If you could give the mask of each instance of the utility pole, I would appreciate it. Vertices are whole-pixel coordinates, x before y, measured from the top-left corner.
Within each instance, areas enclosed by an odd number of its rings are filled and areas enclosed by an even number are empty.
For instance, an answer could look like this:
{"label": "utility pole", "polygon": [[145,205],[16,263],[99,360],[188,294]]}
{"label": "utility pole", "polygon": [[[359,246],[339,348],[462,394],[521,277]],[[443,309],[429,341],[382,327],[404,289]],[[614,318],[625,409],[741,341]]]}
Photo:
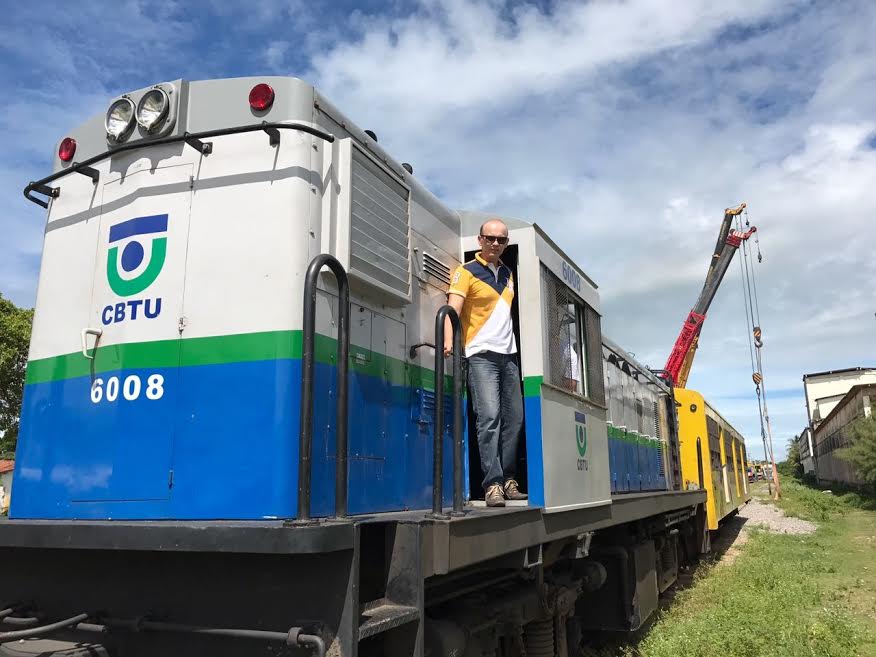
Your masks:
{"label": "utility pole", "polygon": [[764,393],[763,400],[763,410],[766,424],[767,434],[767,438],[769,445],[769,455],[771,464],[772,476],[775,487],[774,499],[778,500],[781,496],[779,477],[774,456],[771,427],[766,400],[766,396]]}

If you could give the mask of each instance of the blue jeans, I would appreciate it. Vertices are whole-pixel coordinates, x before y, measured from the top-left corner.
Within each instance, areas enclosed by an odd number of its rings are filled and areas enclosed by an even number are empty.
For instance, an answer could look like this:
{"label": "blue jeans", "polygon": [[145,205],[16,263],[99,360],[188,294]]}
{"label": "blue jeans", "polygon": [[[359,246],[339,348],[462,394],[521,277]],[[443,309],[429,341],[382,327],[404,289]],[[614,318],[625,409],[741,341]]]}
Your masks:
{"label": "blue jeans", "polygon": [[523,420],[523,406],[519,371],[516,354],[502,354],[491,352],[482,352],[467,358],[467,370],[468,388],[476,418],[476,425],[482,470],[484,474],[483,487],[485,491],[490,485],[501,484],[515,477],[518,446]]}

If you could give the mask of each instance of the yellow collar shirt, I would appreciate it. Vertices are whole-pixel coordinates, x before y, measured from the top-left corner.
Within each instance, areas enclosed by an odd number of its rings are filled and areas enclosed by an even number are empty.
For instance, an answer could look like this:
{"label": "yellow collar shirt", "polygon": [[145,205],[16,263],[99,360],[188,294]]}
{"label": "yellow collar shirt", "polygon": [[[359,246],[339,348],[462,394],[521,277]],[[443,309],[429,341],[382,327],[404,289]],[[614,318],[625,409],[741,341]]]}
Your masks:
{"label": "yellow collar shirt", "polygon": [[488,351],[503,354],[515,354],[517,350],[513,329],[511,310],[514,297],[514,283],[510,269],[500,261],[494,273],[489,265],[478,252],[473,260],[460,265],[454,272],[449,292],[463,297],[464,301],[461,319],[465,356],[469,357],[475,354]]}

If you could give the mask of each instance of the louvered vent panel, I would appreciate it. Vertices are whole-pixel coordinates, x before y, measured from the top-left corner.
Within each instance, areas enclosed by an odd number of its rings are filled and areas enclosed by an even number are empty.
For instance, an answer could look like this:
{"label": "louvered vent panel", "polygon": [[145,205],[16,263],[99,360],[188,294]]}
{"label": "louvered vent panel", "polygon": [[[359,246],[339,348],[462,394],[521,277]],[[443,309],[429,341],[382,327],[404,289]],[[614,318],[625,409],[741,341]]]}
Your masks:
{"label": "louvered vent panel", "polygon": [[664,444],[661,439],[658,445],[657,452],[657,464],[659,476],[665,476],[666,472],[665,469],[665,465]]}
{"label": "louvered vent panel", "polygon": [[409,296],[410,276],[409,237],[409,192],[404,186],[378,167],[355,148],[353,154],[351,196],[350,272],[372,280],[405,297]]}
{"label": "louvered vent panel", "polygon": [[[435,392],[426,390],[416,392],[419,403],[414,407],[414,419],[423,424],[434,424],[435,414]],[[446,427],[452,425],[453,419],[453,397],[450,395],[444,395],[444,423]]]}
{"label": "louvered vent panel", "polygon": [[439,260],[430,254],[423,252],[423,273],[436,281],[441,287],[449,287],[450,277],[450,268]]}

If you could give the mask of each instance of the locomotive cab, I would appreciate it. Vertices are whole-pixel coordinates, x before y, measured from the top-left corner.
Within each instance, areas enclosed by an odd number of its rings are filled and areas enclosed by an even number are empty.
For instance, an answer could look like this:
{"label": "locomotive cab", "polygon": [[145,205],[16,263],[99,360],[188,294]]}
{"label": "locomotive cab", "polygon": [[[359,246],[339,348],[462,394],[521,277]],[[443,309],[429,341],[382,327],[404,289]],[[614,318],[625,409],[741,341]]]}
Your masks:
{"label": "locomotive cab", "polygon": [[[502,260],[512,270],[515,282],[515,298],[512,311],[520,361],[521,385],[524,397],[524,433],[518,458],[518,476],[529,492],[528,505],[542,507],[548,512],[610,504],[605,395],[603,379],[599,300],[596,285],[547,235],[538,225],[517,219],[500,217],[509,228],[509,243]],[[477,212],[462,212],[462,252],[466,261],[474,257],[480,225],[497,215]],[[482,480],[477,453],[477,438],[470,415],[468,429],[469,483],[473,498]]]}
{"label": "locomotive cab", "polygon": [[[48,215],[24,399],[12,515],[19,518],[98,519],[290,519],[299,516],[299,466],[306,459],[313,488],[308,516],[331,516],[336,502],[339,286],[328,271],[317,277],[311,454],[300,454],[304,278],[310,262],[322,253],[335,257],[348,274],[350,299],[348,511],[357,515],[432,507],[436,388],[433,352],[418,348],[432,342],[435,313],[446,301],[450,272],[476,249],[479,226],[494,214],[450,211],[379,145],[374,134],[360,129],[311,86],[294,78],[191,81],[179,80],[124,94],[62,142],[54,174],[27,189],[47,196]],[[517,285],[513,314],[520,360],[525,419],[518,477],[530,494],[528,505],[552,511],[610,504],[613,485],[598,292],[595,283],[534,223],[506,218],[511,243],[506,256]],[[477,438],[469,421],[466,498],[481,494]],[[452,413],[444,413],[443,481],[453,480]],[[443,502],[448,505],[454,492],[444,485]],[[656,477],[644,490],[666,485]]]}

